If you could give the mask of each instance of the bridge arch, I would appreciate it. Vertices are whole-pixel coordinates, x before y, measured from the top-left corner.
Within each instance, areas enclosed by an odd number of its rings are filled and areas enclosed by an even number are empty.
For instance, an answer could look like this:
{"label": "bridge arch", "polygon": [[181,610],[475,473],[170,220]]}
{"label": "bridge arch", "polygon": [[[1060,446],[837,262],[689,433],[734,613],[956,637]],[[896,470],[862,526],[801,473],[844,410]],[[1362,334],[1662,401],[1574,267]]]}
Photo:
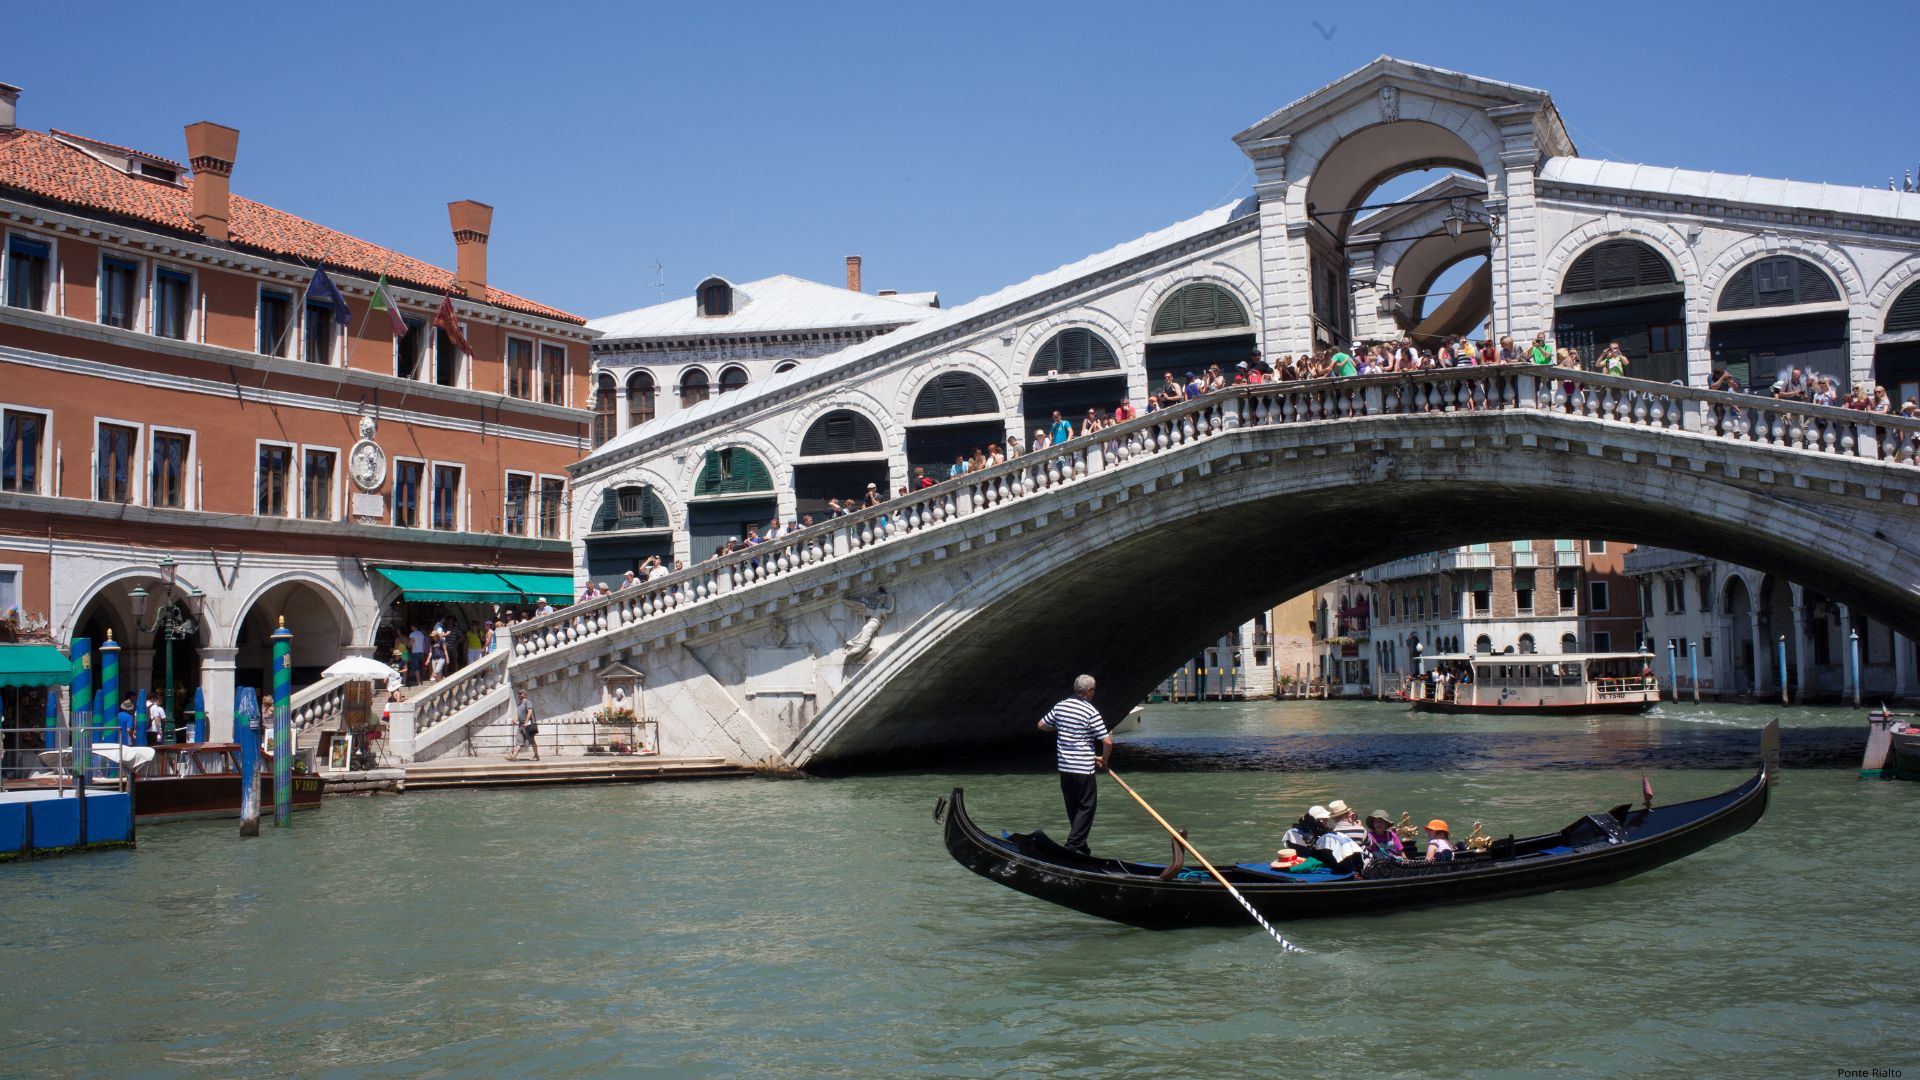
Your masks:
{"label": "bridge arch", "polygon": [[793,516],[811,514],[823,519],[829,511],[828,499],[862,498],[870,483],[886,498],[894,493],[893,465],[900,452],[900,426],[878,402],[860,391],[843,390],[810,405],[795,416],[788,430],[787,456],[793,463]]}
{"label": "bridge arch", "polygon": [[[1609,218],[1592,221],[1562,237],[1543,261],[1541,311],[1553,313],[1554,337],[1594,350],[1583,354],[1591,358],[1609,340],[1620,340],[1633,365],[1628,373],[1636,377],[1703,384],[1707,381],[1708,329],[1712,299],[1701,280],[1701,270],[1692,250],[1672,227],[1651,219]],[[1571,289],[1570,277],[1583,261],[1599,255],[1604,247],[1626,243],[1638,244],[1648,258],[1659,258],[1673,277],[1676,289],[1636,286],[1627,292]],[[1681,327],[1677,342],[1670,328],[1677,323]]]}
{"label": "bridge arch", "polygon": [[[1259,309],[1257,293],[1233,268],[1218,264],[1158,279],[1144,293],[1133,317],[1134,338],[1142,342],[1142,375],[1146,386],[1153,386],[1159,373],[1172,370],[1176,376],[1217,362],[1230,373],[1238,363],[1250,360],[1258,348],[1257,313]],[[1136,384],[1130,371],[1129,388]]]}
{"label": "bridge arch", "polygon": [[[1746,385],[1767,385],[1789,366],[1809,367],[1839,379],[1843,385],[1870,378],[1876,328],[1866,309],[1866,290],[1861,273],[1848,254],[1834,246],[1794,236],[1768,235],[1751,237],[1726,249],[1703,274],[1702,284],[1711,304],[1708,348],[1715,366],[1726,366],[1739,377],[1741,364],[1746,364]],[[1720,309],[1730,282],[1757,262],[1773,256],[1790,256],[1809,262],[1831,278],[1839,294],[1836,307],[1752,308],[1730,311]]]}
{"label": "bridge arch", "polygon": [[1090,407],[1109,411],[1132,396],[1132,373],[1127,357],[1134,351],[1122,326],[1104,313],[1082,307],[1033,325],[1016,351],[1016,373],[1022,376],[1019,413],[1025,430],[1044,425],[1055,409],[1076,423]]}
{"label": "bridge arch", "polygon": [[[1001,414],[1016,397],[1015,387],[1005,366],[970,350],[941,355],[926,365],[924,377],[901,380],[898,400],[891,414],[903,418],[908,423],[943,420],[988,413]],[[992,408],[960,413],[923,413],[923,405],[934,405],[928,395],[940,393],[930,388],[954,372],[968,373],[981,383],[992,400]]]}

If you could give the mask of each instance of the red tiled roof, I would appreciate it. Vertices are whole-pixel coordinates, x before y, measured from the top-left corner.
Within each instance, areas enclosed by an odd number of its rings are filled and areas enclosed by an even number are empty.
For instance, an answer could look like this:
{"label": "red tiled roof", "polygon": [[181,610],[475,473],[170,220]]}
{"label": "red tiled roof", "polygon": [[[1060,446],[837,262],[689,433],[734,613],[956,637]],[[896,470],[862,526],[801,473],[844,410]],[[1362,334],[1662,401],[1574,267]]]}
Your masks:
{"label": "red tiled roof", "polygon": [[130,156],[144,158],[173,167],[183,173],[188,171],[187,166],[173,160],[143,151],[60,129],[49,129],[50,134],[85,143]]}
{"label": "red tiled roof", "polygon": [[[192,218],[190,190],[124,173],[41,132],[17,129],[0,132],[0,188],[10,188],[77,207],[135,219],[191,235],[201,232]],[[385,273],[390,281],[443,293],[460,293],[449,271],[236,195],[230,197],[229,228],[232,244],[315,264],[321,262],[372,277]],[[488,286],[483,301],[510,311],[584,325],[585,318]],[[143,151],[127,151],[151,158]]]}

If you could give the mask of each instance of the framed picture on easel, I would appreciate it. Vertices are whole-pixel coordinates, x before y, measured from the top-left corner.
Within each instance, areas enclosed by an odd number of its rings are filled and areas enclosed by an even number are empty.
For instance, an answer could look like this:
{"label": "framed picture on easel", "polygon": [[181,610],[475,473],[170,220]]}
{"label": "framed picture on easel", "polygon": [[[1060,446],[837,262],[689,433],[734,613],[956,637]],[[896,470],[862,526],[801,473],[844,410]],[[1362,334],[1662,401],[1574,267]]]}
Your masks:
{"label": "framed picture on easel", "polygon": [[351,762],[351,753],[352,735],[348,733],[335,732],[330,733],[325,753],[328,771],[336,772],[349,771]]}

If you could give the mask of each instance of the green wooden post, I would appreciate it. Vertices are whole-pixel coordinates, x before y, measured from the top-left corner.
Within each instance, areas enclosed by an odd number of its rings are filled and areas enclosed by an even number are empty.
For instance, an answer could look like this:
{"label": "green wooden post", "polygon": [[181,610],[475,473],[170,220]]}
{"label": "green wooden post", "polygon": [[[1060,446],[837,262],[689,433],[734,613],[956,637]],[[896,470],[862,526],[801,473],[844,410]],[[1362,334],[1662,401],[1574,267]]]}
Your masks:
{"label": "green wooden post", "polygon": [[291,683],[291,644],[294,636],[286,629],[282,615],[278,627],[271,636],[273,647],[273,676],[272,687],[274,714],[273,722],[274,742],[273,768],[274,772],[274,823],[279,828],[291,827],[292,764],[294,753],[290,709]]}
{"label": "green wooden post", "polygon": [[[92,703],[93,661],[90,638],[73,638],[70,647],[71,677],[68,715],[70,729],[77,729],[79,725],[90,722]],[[70,741],[68,745],[74,752],[74,765],[84,774],[84,767],[91,763],[80,761],[80,748]],[[53,732],[55,739],[47,744],[50,749],[59,749],[58,732]]]}
{"label": "green wooden post", "polygon": [[106,641],[99,648],[101,676],[100,707],[96,712],[101,719],[90,743],[106,741],[127,742],[116,729],[111,737],[100,734],[108,727],[107,720],[113,718],[117,730],[119,694],[119,674],[121,646],[113,638],[112,630],[108,629]]}

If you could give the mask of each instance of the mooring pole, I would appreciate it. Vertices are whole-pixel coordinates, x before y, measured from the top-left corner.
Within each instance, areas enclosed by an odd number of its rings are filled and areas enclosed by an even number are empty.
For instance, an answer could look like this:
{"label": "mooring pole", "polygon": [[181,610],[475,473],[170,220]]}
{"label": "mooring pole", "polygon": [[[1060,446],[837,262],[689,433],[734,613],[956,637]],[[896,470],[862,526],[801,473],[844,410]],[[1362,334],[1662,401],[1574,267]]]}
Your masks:
{"label": "mooring pole", "polygon": [[1698,642],[1689,640],[1690,675],[1693,701],[1697,706],[1701,699],[1698,671]]}
{"label": "mooring pole", "polygon": [[291,730],[290,698],[291,694],[291,644],[294,636],[286,629],[282,614],[278,627],[271,636],[273,647],[273,720],[274,822],[277,828],[291,827],[292,764],[295,750]]}
{"label": "mooring pole", "polygon": [[1783,705],[1789,704],[1788,674],[1787,659],[1787,640],[1785,634],[1779,636],[1778,643],[1778,657],[1780,677],[1781,701]]}
{"label": "mooring pole", "polygon": [[259,805],[258,760],[260,733],[258,693],[250,686],[236,689],[235,714],[235,735],[240,747],[241,793],[240,836],[254,837],[259,835]]}
{"label": "mooring pole", "polygon": [[1669,655],[1669,672],[1670,700],[1677,703],[1679,699],[1677,679],[1677,662],[1676,657],[1677,645],[1675,640],[1670,639],[1668,647]]}
{"label": "mooring pole", "polygon": [[1857,708],[1861,703],[1861,653],[1859,635],[1857,629],[1852,629],[1849,634],[1851,649],[1851,659],[1853,676],[1852,681],[1852,704]]}

